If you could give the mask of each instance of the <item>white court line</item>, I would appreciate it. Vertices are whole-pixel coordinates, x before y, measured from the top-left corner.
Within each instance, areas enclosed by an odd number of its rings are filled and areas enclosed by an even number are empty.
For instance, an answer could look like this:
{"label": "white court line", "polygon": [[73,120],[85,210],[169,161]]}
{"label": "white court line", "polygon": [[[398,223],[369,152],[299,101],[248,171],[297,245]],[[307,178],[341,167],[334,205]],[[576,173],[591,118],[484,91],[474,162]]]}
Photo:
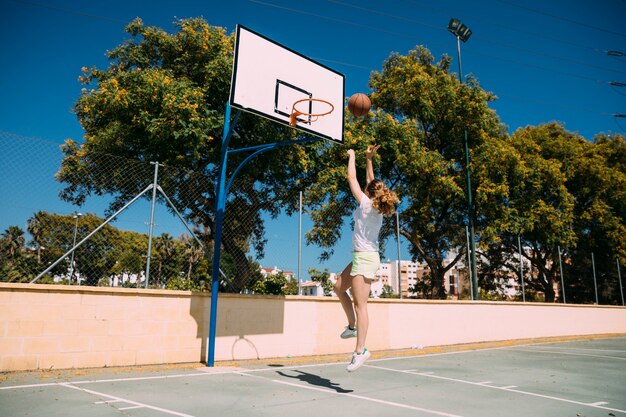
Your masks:
{"label": "white court line", "polygon": [[141,407],[146,408],[164,413],[173,415],[181,417],[193,417],[193,416],[175,411],[138,402],[107,394],[79,387],[74,386],[70,383],[61,383],[60,386],[77,390],[102,397],[109,398],[115,400],[121,401]]}
{"label": "white court line", "polygon": [[143,405],[138,405],[140,406],[135,406],[119,408],[117,409],[121,411],[134,409],[145,408]]}
{"label": "white court line", "polygon": [[[556,347],[548,346],[542,346],[542,349],[549,349],[558,350],[556,349],[565,350],[577,350],[588,351],[607,352],[626,353],[626,350],[603,349],[591,348],[580,348],[568,347],[564,347],[554,346]],[[530,345],[524,345],[527,346],[532,346]]]}
{"label": "white court line", "polygon": [[[222,372],[212,372],[210,373],[204,372],[185,374],[179,374],[155,376],[137,377],[110,379],[76,381],[66,382],[74,385],[91,384],[115,382],[126,382],[191,377],[214,375],[233,374],[241,371],[226,370]],[[481,348],[465,350],[403,356],[372,359],[368,360],[368,363],[431,357],[464,354],[495,350],[511,349],[508,347]],[[350,356],[346,355],[346,362],[340,362],[316,363],[308,364],[299,364],[290,366],[280,367],[281,370],[297,369],[342,365],[347,365]],[[0,391],[3,390],[57,386],[64,383],[51,383],[31,384],[0,387]],[[274,371],[278,368],[261,368],[257,369],[249,369],[244,371],[248,373],[253,372],[261,372]],[[527,345],[518,345],[522,347]]]}
{"label": "white court line", "polygon": [[199,373],[164,375],[157,376],[135,377],[111,379],[90,380],[76,381],[69,381],[62,383],[57,382],[51,383],[30,384],[0,387],[0,390],[18,389],[27,388],[35,388],[61,385],[66,384],[80,385],[85,384],[91,384],[115,382],[127,382],[138,381],[181,378],[211,375],[229,374],[231,371],[226,372],[206,373],[205,372]]}
{"label": "white court line", "polygon": [[626,357],[609,356],[603,355],[595,355],[582,353],[562,352],[552,351],[548,351],[536,349],[528,349],[510,348],[509,350],[524,352],[535,353],[535,352],[540,353],[544,353],[556,355],[584,356],[591,357],[619,360],[626,361]]}
{"label": "white court line", "polygon": [[117,400],[99,401],[93,403],[96,404],[107,404],[119,402],[123,402],[123,401],[119,399]]}
{"label": "white court line", "polygon": [[0,387],[0,390],[23,389],[24,388],[37,388],[44,387],[57,386],[61,384],[62,383],[41,383],[39,384],[34,384],[18,385],[12,386]]}
{"label": "white court line", "polygon": [[380,362],[397,360],[418,358],[427,357],[443,356],[460,354],[481,352],[485,351],[500,350],[509,349],[508,345],[507,346],[499,347],[487,348],[481,349],[481,348],[461,350],[427,354],[422,354],[406,356],[401,356],[384,358],[374,359],[368,360],[368,363],[375,362]]}
{"label": "white court line", "polygon": [[[431,357],[473,353],[495,350],[513,350],[520,347],[530,347],[538,345],[561,343],[570,343],[568,342],[541,342],[541,343],[519,344],[521,345],[486,348],[482,349],[478,347],[474,349],[415,355],[370,359],[368,363]],[[107,379],[66,382],[74,385],[85,384],[92,384],[114,382],[126,382],[178,378],[193,377],[211,375],[235,374],[239,371],[225,370],[222,372],[203,372],[184,374],[163,375],[158,376],[135,377],[112,379]],[[299,364],[291,366],[281,367],[280,369],[284,370],[339,365],[346,365],[342,362],[329,362],[327,363]],[[0,391],[3,390],[56,386],[63,383],[54,382],[50,383],[30,384],[0,387]],[[260,368],[245,370],[245,372],[256,372],[275,371],[277,368]],[[601,339],[602,340],[625,339],[621,337]],[[537,351],[534,348],[527,352]],[[345,364],[349,358],[347,354]],[[522,349],[517,349],[521,351],[527,351]],[[571,341],[576,342],[577,340]]]}
{"label": "white court line", "polygon": [[338,395],[381,404],[394,407],[408,409],[445,417],[463,417],[458,415],[430,409],[394,402],[348,393],[340,393],[334,390],[308,386],[307,385],[272,379],[250,374],[245,372],[234,372],[244,376],[252,377],[276,383],[314,391],[322,392],[328,394]]}
{"label": "white court line", "polygon": [[486,385],[481,383],[436,375],[429,373],[420,373],[389,368],[365,364],[362,366],[378,369],[407,374],[420,376],[424,377],[444,380],[482,387],[492,389],[515,393],[563,402],[606,410],[618,412],[626,414],[626,410],[611,408],[602,406],[595,403],[585,403],[573,400],[525,391],[505,387],[501,387],[490,385]]}

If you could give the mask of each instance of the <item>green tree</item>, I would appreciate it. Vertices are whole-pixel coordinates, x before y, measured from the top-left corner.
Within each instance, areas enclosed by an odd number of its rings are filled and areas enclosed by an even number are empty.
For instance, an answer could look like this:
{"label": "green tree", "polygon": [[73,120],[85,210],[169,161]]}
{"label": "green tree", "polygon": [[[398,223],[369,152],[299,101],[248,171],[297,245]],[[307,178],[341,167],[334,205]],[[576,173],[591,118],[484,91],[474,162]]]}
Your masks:
{"label": "green tree", "polygon": [[181,243],[185,245],[184,257],[188,266],[187,273],[187,278],[190,282],[193,269],[205,256],[205,251],[200,247],[196,241],[187,235],[183,235],[180,239]]}
{"label": "green tree", "polygon": [[256,281],[253,288],[254,293],[258,294],[281,295],[285,295],[285,289],[288,285],[288,280],[282,272],[279,272],[275,274],[270,274],[264,279]]}
{"label": "green tree", "polygon": [[310,268],[308,271],[312,281],[321,283],[322,288],[325,296],[331,296],[333,293],[333,284],[330,279],[330,274],[327,269],[320,271],[314,268]]}
{"label": "green tree", "polygon": [[29,258],[25,251],[25,239],[24,232],[19,226],[9,226],[0,236],[0,273],[3,281],[14,282],[21,282],[26,280],[25,277],[29,268]]}
{"label": "green tree", "polygon": [[[518,271],[518,236],[521,240],[524,259],[532,265],[536,278],[530,279],[526,274],[525,285],[530,292],[540,291],[545,294],[545,301],[552,302],[557,298],[553,288],[560,285],[559,248],[565,260],[566,292],[573,296],[567,301],[588,302],[592,300],[591,252],[614,259],[626,245],[623,238],[624,224],[624,172],[609,162],[620,159],[602,153],[607,149],[623,153],[623,137],[612,138],[600,137],[595,144],[567,131],[557,123],[520,129],[504,140],[487,140],[476,150],[476,174],[481,179],[477,193],[477,200],[483,214],[482,233],[483,253],[490,267],[483,269],[493,282],[497,273],[505,268]],[[486,291],[489,286],[483,281]]]}
{"label": "green tree", "polygon": [[393,289],[390,285],[386,284],[385,284],[382,289],[381,293],[380,298],[399,298],[399,294],[394,293]]}
{"label": "green tree", "polygon": [[[514,260],[518,249],[518,236],[520,236],[525,258],[534,266],[538,279],[527,281],[528,287],[544,292],[546,301],[550,302],[555,300],[554,284],[558,282],[558,248],[573,247],[576,239],[571,227],[573,219],[573,199],[566,187],[567,176],[562,172],[562,162],[545,154],[545,140],[551,135],[552,125],[518,129],[508,140],[485,142],[478,156],[476,165],[482,180],[477,199],[485,212],[485,224],[482,235],[484,245],[492,248],[488,259],[490,263],[503,265],[507,262],[493,258],[498,254]],[[565,135],[556,134],[552,143],[566,143],[569,138]],[[516,270],[512,265],[511,270]]]}
{"label": "green tree", "polygon": [[299,295],[298,292],[298,281],[294,278],[290,278],[292,279],[287,279],[287,281],[286,285],[283,290],[284,295]]}
{"label": "green tree", "polygon": [[37,212],[32,217],[28,219],[27,224],[27,231],[31,234],[32,238],[32,243],[37,250],[37,262],[41,265],[41,256],[42,246],[40,243],[42,227],[43,227],[41,223],[43,217],[42,212]]}
{"label": "green tree", "polygon": [[[107,53],[111,63],[107,69],[85,68],[81,80],[86,86],[75,106],[75,111],[85,132],[85,142],[81,144],[69,139],[63,147],[64,157],[57,179],[66,184],[61,198],[80,205],[91,195],[108,194],[115,197],[109,209],[113,210],[131,199],[150,183],[151,161],[158,161],[167,167],[159,177],[159,183],[179,210],[191,222],[212,231],[204,237],[212,241],[214,227],[215,189],[224,120],[224,106],[228,99],[231,78],[233,38],[221,28],[209,26],[201,17],[176,21],[177,33],[169,34],[159,28],[146,26],[138,18],[125,27],[130,39]],[[244,168],[231,188],[227,209],[237,215],[224,224],[223,249],[236,260],[237,272],[228,287],[238,293],[256,272],[247,255],[251,249],[262,255],[264,244],[263,210],[274,216],[282,211],[294,212],[297,202],[283,200],[306,173],[307,158],[301,147],[285,147],[280,153],[265,153]],[[292,139],[292,130],[253,115],[243,113],[237,125],[237,148]],[[129,164],[108,165],[107,154],[145,162],[142,175],[128,178]],[[237,154],[229,158],[230,173],[247,155]]]}
{"label": "green tree", "polygon": [[25,241],[24,232],[20,227],[16,226],[9,226],[2,234],[0,237],[0,247],[4,255],[10,260],[18,258],[24,248]]}
{"label": "green tree", "polygon": [[[454,74],[450,73],[450,57],[444,56],[437,64],[428,50],[419,46],[405,56],[394,53],[384,62],[382,71],[373,73],[370,79],[371,99],[376,111],[361,119],[349,118],[346,124],[345,148],[336,147],[325,152],[322,158],[328,161],[308,191],[308,203],[313,206],[314,228],[306,235],[309,241],[331,248],[338,241],[342,224],[333,220],[332,212],[346,219],[355,206],[345,179],[345,154],[347,147],[357,150],[357,164],[364,167],[363,152],[369,144],[376,143],[381,145],[376,163],[377,176],[385,181],[401,197],[400,213],[401,233],[409,241],[411,254],[414,260],[425,261],[430,267],[432,282],[437,288],[430,292],[436,298],[445,298],[444,276],[465,254],[465,231],[463,226],[467,221],[465,166],[458,161],[464,161],[464,129],[467,127],[471,150],[475,149],[489,137],[502,137],[505,130],[488,103],[494,99],[493,95],[481,89],[476,80],[470,77],[466,84],[461,84]],[[387,219],[381,235],[381,243],[393,229],[394,219]],[[450,251],[459,251],[450,264],[443,262]],[[364,172],[360,170],[360,181],[363,186]],[[479,186],[474,178],[473,187]]]}
{"label": "green tree", "polygon": [[149,285],[159,288],[165,287],[170,279],[175,279],[184,275],[184,248],[182,243],[167,233],[164,233],[154,239],[153,254],[156,266],[154,277]]}
{"label": "green tree", "polygon": [[[54,262],[72,248],[75,228],[78,242],[85,236],[94,230],[103,223],[103,219],[91,214],[82,215],[77,226],[72,215],[61,215],[42,212],[37,213],[40,226],[39,245],[45,248],[41,254],[41,261],[44,266]],[[110,225],[106,225],[98,232],[74,251],[74,261],[76,265],[74,273],[79,275],[82,281],[88,285],[96,285],[101,278],[108,277],[117,260],[117,254],[116,249],[120,240],[118,230]],[[50,276],[68,276],[69,268],[69,256],[50,271]]]}
{"label": "green tree", "polygon": [[145,271],[147,247],[147,235],[131,231],[125,231],[119,230],[119,242],[115,245],[113,257],[116,259],[114,266],[110,270],[111,275],[118,276],[121,280],[125,275],[138,277],[135,284],[139,288],[141,274]]}
{"label": "green tree", "polygon": [[623,265],[626,258],[626,162],[626,145],[622,135],[598,135],[593,142],[584,141],[576,148],[576,152],[561,157],[567,165],[567,188],[574,198],[574,219],[572,227],[577,237],[576,246],[568,249],[568,259],[564,266],[566,281],[567,302],[595,302],[592,259],[593,254],[596,272],[600,289],[598,298],[601,303],[621,304],[616,259]]}

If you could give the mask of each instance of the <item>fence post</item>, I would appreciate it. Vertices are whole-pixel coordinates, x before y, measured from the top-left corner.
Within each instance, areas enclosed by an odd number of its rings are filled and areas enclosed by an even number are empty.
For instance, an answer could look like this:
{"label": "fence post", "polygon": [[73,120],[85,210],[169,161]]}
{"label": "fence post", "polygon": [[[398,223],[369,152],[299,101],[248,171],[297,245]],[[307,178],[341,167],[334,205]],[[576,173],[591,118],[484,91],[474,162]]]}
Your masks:
{"label": "fence post", "polygon": [[620,288],[620,292],[622,303],[623,307],[624,305],[624,296],[621,277],[621,272],[620,268],[619,259],[616,259],[618,275],[619,282]]}
{"label": "fence post", "polygon": [[156,197],[158,181],[158,172],[159,162],[150,162],[155,165],[152,200],[151,207],[151,215],[149,229],[149,234],[147,254],[147,258],[145,278],[145,288],[148,288],[150,271],[151,255],[152,242],[154,221],[154,216]]}
{"label": "fence post", "polygon": [[470,266],[471,265],[470,248],[469,233],[468,228],[469,227],[465,226],[466,236],[467,254],[468,262],[467,266],[469,283],[470,291],[470,299],[474,300],[473,283],[472,274],[472,270]]}
{"label": "fence post", "polygon": [[520,267],[520,277],[522,288],[523,303],[524,301],[525,303],[525,288],[523,270],[523,262],[521,244],[521,238],[522,237],[518,236],[518,247],[519,251]]}
{"label": "fence post", "polygon": [[[76,245],[77,234],[78,224],[79,219],[82,215],[82,213],[76,212],[75,213],[73,217],[75,220],[73,239],[73,243],[72,246],[74,248]],[[75,271],[74,264],[75,250],[72,250],[70,262],[70,264],[69,285],[73,284],[72,283],[72,278],[74,274],[74,269]],[[80,284],[80,279],[77,275],[77,282],[79,286]]]}
{"label": "fence post", "polygon": [[396,225],[397,245],[398,263],[397,268],[398,290],[400,299],[404,298],[403,297],[402,293],[401,280],[402,282],[401,275],[401,255],[400,234],[399,213],[396,209]]}
{"label": "fence post", "polygon": [[595,296],[596,301],[596,305],[599,305],[598,293],[597,286],[596,274],[595,267],[595,261],[594,254],[593,252],[591,253],[592,259],[592,267],[594,284]]}
{"label": "fence post", "polygon": [[563,273],[562,264],[561,251],[560,246],[557,246],[558,250],[559,264],[560,273],[561,281],[562,292],[563,300],[564,305],[566,302],[565,290],[564,283]]}
{"label": "fence post", "polygon": [[302,206],[303,194],[300,189],[299,196],[299,222],[298,245],[298,273],[297,277],[298,291],[298,295],[302,295],[301,292],[301,271],[302,249]]}

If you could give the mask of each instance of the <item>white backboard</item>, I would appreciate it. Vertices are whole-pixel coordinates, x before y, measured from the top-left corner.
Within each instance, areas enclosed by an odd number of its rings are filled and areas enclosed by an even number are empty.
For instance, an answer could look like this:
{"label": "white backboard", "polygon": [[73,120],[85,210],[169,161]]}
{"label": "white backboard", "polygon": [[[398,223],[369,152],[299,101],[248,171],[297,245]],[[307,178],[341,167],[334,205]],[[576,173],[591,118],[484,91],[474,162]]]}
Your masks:
{"label": "white backboard", "polygon": [[[320,117],[313,121],[304,116],[300,116],[295,128],[343,144],[344,98],[345,83],[343,75],[294,51],[238,24],[237,28],[230,96],[230,106],[265,117],[282,124],[289,125],[294,103],[300,99],[311,98],[325,100],[333,105],[334,109],[330,114]],[[328,104],[313,101],[301,103],[296,107],[309,113],[324,113],[331,109]]]}

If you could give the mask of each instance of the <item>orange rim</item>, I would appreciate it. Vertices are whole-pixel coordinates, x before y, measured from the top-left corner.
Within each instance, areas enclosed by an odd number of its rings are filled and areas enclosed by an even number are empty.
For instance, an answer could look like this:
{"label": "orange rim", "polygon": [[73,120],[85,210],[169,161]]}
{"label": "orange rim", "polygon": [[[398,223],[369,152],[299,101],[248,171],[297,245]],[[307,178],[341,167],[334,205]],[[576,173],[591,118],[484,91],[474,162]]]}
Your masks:
{"label": "orange rim", "polygon": [[[290,126],[295,127],[297,123],[297,118],[302,115],[314,118],[309,122],[315,122],[319,117],[327,115],[334,111],[334,105],[326,100],[314,98],[305,98],[307,99],[302,99],[295,102],[292,107],[292,113],[290,117]],[[327,112],[319,113],[310,113],[301,111],[296,108],[297,104],[306,101],[317,101],[326,104],[331,107]]]}

